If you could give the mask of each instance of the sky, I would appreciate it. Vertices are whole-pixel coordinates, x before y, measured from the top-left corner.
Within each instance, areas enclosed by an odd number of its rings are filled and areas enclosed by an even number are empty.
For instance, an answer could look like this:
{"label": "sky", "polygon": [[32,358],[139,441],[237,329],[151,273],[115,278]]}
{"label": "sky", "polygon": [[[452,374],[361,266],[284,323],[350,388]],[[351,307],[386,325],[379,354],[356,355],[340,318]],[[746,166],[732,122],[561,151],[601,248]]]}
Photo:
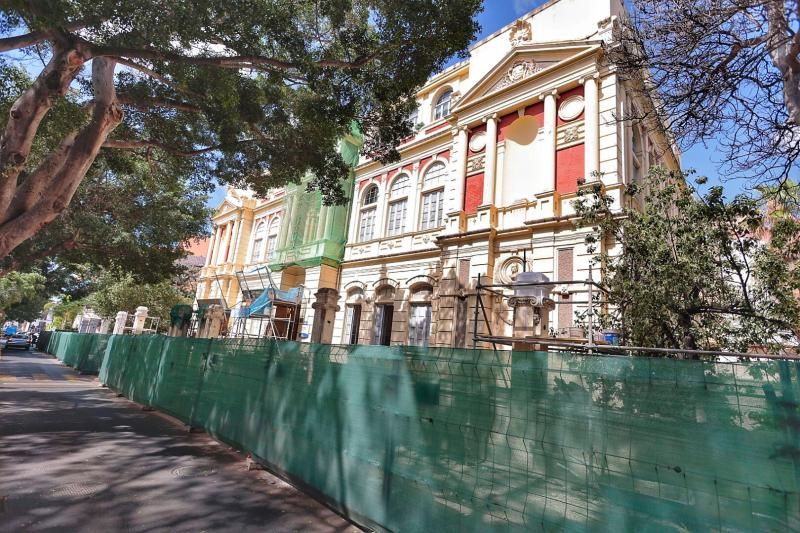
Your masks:
{"label": "sky", "polygon": [[[484,0],[484,11],[477,16],[482,29],[476,39],[477,41],[489,35],[538,6],[543,4],[548,0]],[[698,145],[683,154],[682,162],[684,170],[695,169],[699,175],[713,176],[717,174],[716,167],[714,163],[714,151]],[[220,204],[224,197],[224,189],[219,187],[209,199],[208,205],[215,208]],[[739,191],[741,183],[728,183],[724,185],[729,195],[734,194]],[[709,185],[717,183],[714,179],[710,179]]]}

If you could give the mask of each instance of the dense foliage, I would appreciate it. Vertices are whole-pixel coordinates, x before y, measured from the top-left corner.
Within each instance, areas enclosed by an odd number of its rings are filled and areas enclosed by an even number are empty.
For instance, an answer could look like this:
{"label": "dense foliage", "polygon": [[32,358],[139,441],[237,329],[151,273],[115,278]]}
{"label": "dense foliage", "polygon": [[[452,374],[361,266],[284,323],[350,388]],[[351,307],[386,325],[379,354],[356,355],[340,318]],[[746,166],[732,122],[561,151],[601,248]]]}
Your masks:
{"label": "dense foliage", "polygon": [[793,215],[774,217],[776,211],[759,199],[741,195],[726,200],[720,187],[711,187],[704,195],[686,184],[686,175],[657,168],[640,184],[628,188],[626,202],[628,206],[621,214],[613,209],[613,199],[605,194],[600,184],[584,188],[575,204],[582,226],[593,228],[587,243],[592,251],[598,252],[609,292],[611,323],[622,330],[627,344],[648,347],[719,349],[746,351],[753,346],[767,346],[776,351],[800,339],[800,219]]}
{"label": "dense foliage", "polygon": [[[15,102],[13,112],[6,116],[0,154],[0,259],[56,218],[70,204],[83,178],[102,150],[132,150],[165,175],[176,160],[191,160],[198,175],[263,192],[313,173],[312,186],[321,190],[327,203],[343,201],[340,181],[348,172],[335,144],[357,124],[365,136],[364,151],[385,161],[398,157],[396,146],[410,135],[413,126],[407,118],[414,107],[415,90],[455,54],[463,52],[478,31],[473,17],[480,8],[481,0],[297,0],[289,2],[204,0],[191,2],[80,0],[50,0],[35,2],[10,0],[0,13],[0,52],[9,52],[1,69],[32,65],[41,57],[46,65]],[[77,90],[82,112],[65,135],[44,139],[39,122],[54,113],[70,92]],[[43,159],[31,158],[31,147],[38,142],[45,146]]]}
{"label": "dense foliage", "polygon": [[26,300],[34,298],[40,293],[44,286],[45,278],[41,275],[37,273],[29,273],[11,272],[0,278],[0,321],[5,320],[7,318],[16,319],[16,317],[7,315],[9,308]]}
{"label": "dense foliage", "polygon": [[107,273],[99,281],[96,289],[81,302],[86,308],[90,308],[99,315],[113,318],[119,310],[133,313],[139,305],[148,307],[148,316],[160,318],[164,323],[168,322],[170,309],[177,304],[190,304],[192,300],[168,280],[155,283],[141,283],[129,274],[119,275]]}

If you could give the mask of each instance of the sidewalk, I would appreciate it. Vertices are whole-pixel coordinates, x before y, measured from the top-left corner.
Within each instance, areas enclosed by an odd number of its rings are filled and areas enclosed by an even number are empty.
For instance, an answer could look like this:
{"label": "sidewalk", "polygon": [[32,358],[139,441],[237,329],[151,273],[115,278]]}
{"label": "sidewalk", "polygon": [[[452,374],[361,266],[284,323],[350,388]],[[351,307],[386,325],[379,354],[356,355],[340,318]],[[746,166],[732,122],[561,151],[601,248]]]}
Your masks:
{"label": "sidewalk", "polygon": [[41,353],[5,351],[0,358],[0,531],[61,531],[68,532],[163,531],[360,532],[339,515],[265,471],[246,471],[244,457],[203,434],[189,434],[156,414],[144,412],[131,403],[100,387],[96,379],[79,375]]}

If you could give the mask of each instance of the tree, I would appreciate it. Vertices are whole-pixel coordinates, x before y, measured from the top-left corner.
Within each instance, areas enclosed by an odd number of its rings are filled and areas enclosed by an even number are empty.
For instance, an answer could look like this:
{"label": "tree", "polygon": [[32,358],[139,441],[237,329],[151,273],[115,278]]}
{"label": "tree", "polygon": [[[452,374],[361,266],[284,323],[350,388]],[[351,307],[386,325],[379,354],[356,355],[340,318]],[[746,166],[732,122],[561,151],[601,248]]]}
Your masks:
{"label": "tree", "polygon": [[[631,16],[619,33],[619,45],[612,50],[611,58],[624,76],[632,80],[652,104],[651,108],[634,110],[627,118],[644,120],[652,127],[663,127],[685,147],[698,143],[718,143],[724,152],[724,171],[730,175],[748,177],[762,183],[782,184],[797,167],[800,145],[800,8],[799,0],[721,0],[700,2],[693,0],[631,0]],[[657,93],[658,97],[650,101],[649,94]]]}
{"label": "tree", "polygon": [[4,319],[6,312],[10,307],[23,301],[27,298],[33,298],[43,289],[45,278],[39,274],[35,273],[29,273],[11,272],[0,278],[0,319]]}
{"label": "tree", "polygon": [[[593,252],[599,244],[614,242],[617,247],[606,247],[600,256],[613,322],[622,329],[627,344],[649,347],[720,349],[746,351],[753,345],[766,345],[773,349],[800,340],[800,272],[796,261],[800,256],[800,221],[787,218],[777,233],[773,231],[772,245],[762,241],[762,230],[768,217],[760,199],[739,195],[731,200],[725,198],[721,187],[713,187],[703,196],[685,183],[686,174],[655,168],[640,186],[631,186],[626,194],[634,196],[642,207],[623,209],[621,214],[613,209],[613,199],[605,194],[600,185],[583,189],[575,203],[580,226],[594,229],[587,242]],[[793,249],[786,246],[793,239]]]}
{"label": "tree", "polygon": [[177,304],[190,304],[191,300],[170,281],[162,281],[154,284],[140,283],[130,274],[119,275],[111,272],[106,272],[97,283],[97,289],[84,299],[82,303],[87,307],[93,309],[98,315],[112,317],[119,311],[126,311],[133,313],[139,305],[148,307],[148,316],[157,317],[165,321],[169,318],[172,307]]}
{"label": "tree", "polygon": [[[413,131],[409,116],[417,87],[456,53],[463,53],[478,29],[473,16],[480,8],[481,0],[300,0],[280,3],[266,0],[175,2],[132,0],[123,3],[104,0],[51,0],[39,2],[9,1],[0,17],[0,52],[17,51],[7,56],[13,63],[21,55],[41,54],[47,64],[14,104],[4,126],[0,148],[0,259],[64,211],[101,149],[137,150],[156,164],[176,158],[196,158],[209,165],[223,182],[252,188],[258,192],[299,180],[310,172],[328,204],[344,201],[340,179],[347,175],[346,165],[336,150],[336,143],[356,122],[367,139],[365,152],[384,161],[398,158],[397,145]],[[49,145],[41,162],[31,162],[29,157],[41,124],[70,91],[79,91],[83,115],[66,136]],[[91,74],[83,77],[82,70],[91,63]]]}
{"label": "tree", "polygon": [[[125,151],[107,151],[100,153],[76,192],[71,203],[54,221],[0,262],[0,272],[21,268],[32,269],[40,265],[56,262],[63,265],[88,263],[101,268],[123,267],[148,281],[168,277],[175,272],[175,261],[185,255],[184,247],[187,242],[204,234],[209,212],[204,206],[210,185],[194,161],[174,159],[155,164],[143,154]],[[37,164],[46,157],[49,147],[68,134],[81,118],[81,104],[74,95],[67,95],[51,112],[39,127],[37,141],[32,147],[28,158]],[[30,76],[17,69],[0,69],[0,116],[6,116],[14,103],[31,83]]]}

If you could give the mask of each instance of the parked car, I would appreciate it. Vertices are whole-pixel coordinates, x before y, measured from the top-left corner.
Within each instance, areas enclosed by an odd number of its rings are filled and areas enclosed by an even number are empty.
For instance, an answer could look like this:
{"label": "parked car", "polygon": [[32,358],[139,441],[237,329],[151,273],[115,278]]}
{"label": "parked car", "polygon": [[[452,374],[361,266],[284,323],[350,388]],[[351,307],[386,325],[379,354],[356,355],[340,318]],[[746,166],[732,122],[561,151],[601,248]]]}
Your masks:
{"label": "parked car", "polygon": [[28,350],[31,345],[30,339],[27,334],[16,334],[11,336],[7,338],[6,348],[21,348],[24,350]]}

